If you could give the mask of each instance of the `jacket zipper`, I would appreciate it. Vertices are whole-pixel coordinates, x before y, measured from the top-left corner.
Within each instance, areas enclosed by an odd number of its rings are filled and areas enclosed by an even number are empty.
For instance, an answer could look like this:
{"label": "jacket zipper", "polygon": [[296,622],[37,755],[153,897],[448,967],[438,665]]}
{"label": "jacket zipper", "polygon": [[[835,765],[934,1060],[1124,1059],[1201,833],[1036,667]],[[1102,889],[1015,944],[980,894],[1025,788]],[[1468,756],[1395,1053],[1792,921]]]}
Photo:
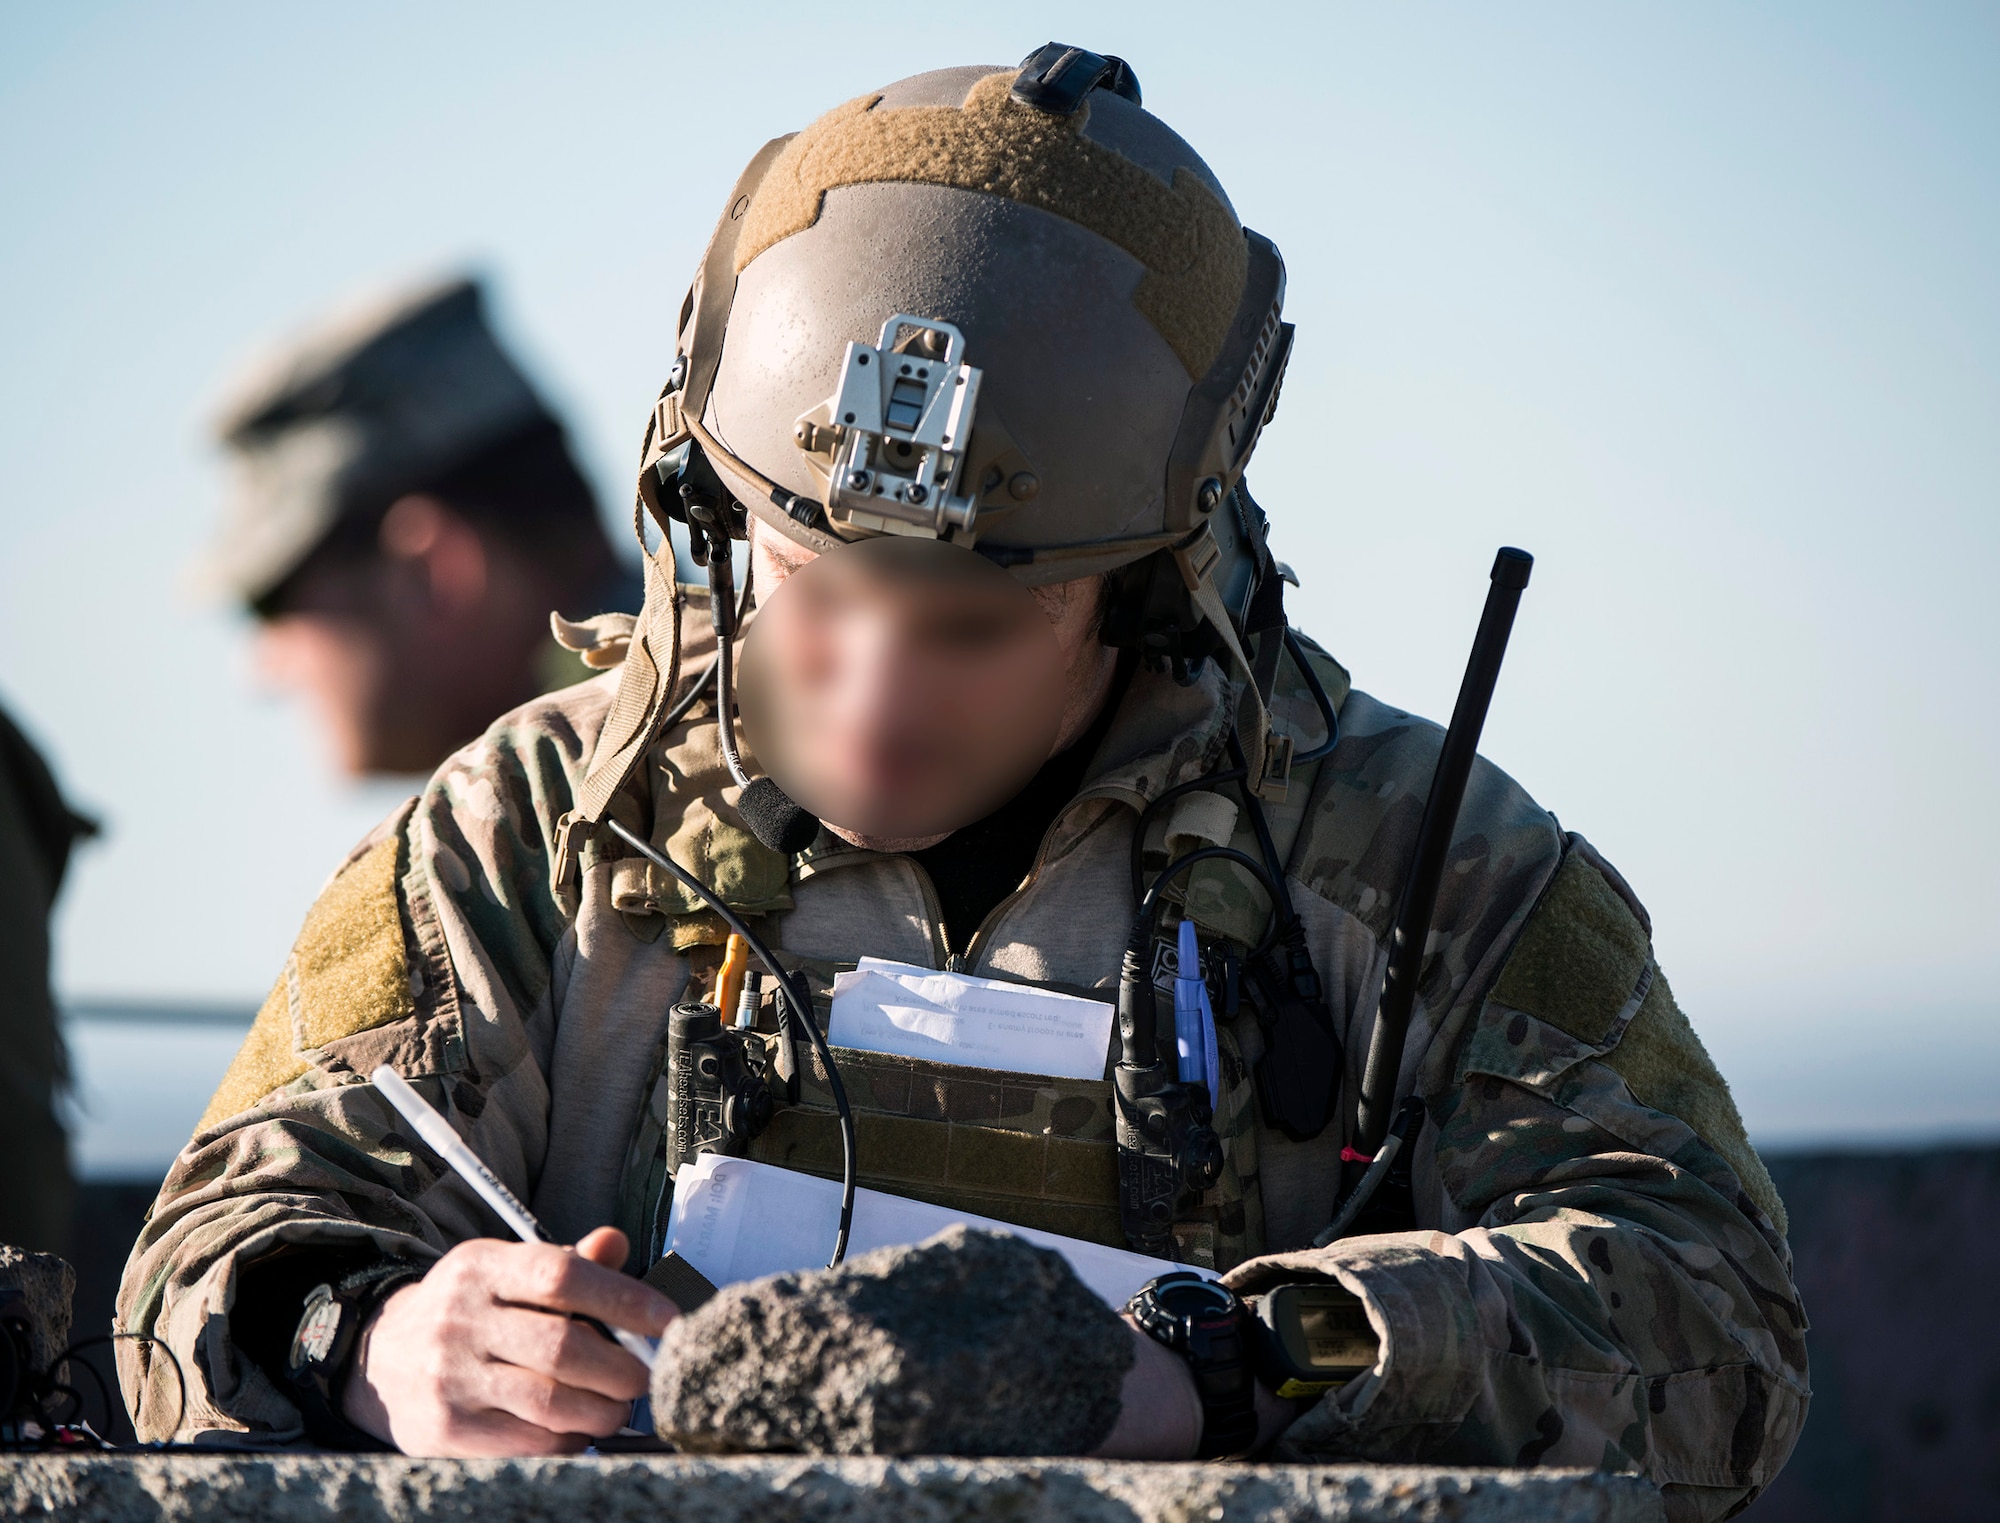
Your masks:
{"label": "jacket zipper", "polygon": [[942,904],[928,872],[912,856],[904,855],[903,859],[916,879],[923,900],[934,966],[943,971],[961,971],[953,965],[957,960],[954,954],[949,953],[945,939]]}

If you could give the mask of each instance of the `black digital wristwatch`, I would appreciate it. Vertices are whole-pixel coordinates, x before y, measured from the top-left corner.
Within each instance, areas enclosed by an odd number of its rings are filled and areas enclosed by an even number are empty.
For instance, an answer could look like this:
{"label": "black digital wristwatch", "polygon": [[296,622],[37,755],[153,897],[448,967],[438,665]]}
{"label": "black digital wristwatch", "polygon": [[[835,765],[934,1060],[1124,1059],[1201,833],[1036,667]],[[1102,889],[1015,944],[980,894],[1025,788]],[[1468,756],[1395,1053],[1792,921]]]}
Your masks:
{"label": "black digital wristwatch", "polygon": [[1194,1376],[1203,1412],[1203,1429],[1196,1458],[1207,1459],[1242,1455],[1254,1448],[1258,1430],[1251,1340],[1253,1320],[1245,1303],[1225,1286],[1189,1271],[1177,1271],[1152,1279],[1131,1298],[1125,1309],[1151,1338],[1185,1358]]}
{"label": "black digital wristwatch", "polygon": [[390,1257],[332,1282],[317,1284],[309,1292],[287,1356],[285,1371],[293,1398],[300,1409],[307,1437],[320,1446],[345,1450],[377,1450],[384,1445],[347,1421],[342,1411],[342,1399],[360,1334],[372,1315],[393,1291],[423,1275],[422,1266]]}
{"label": "black digital wristwatch", "polygon": [[1360,1298],[1335,1282],[1311,1282],[1280,1285],[1258,1297],[1254,1310],[1258,1372],[1281,1398],[1314,1397],[1341,1385],[1376,1365],[1380,1342]]}

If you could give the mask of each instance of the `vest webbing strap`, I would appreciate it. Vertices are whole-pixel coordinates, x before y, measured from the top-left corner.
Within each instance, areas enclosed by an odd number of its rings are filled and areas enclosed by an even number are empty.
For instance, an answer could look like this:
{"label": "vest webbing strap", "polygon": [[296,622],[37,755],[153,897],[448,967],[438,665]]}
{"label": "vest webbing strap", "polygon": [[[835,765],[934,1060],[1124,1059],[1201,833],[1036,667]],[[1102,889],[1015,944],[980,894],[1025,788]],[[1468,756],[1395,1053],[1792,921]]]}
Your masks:
{"label": "vest webbing strap", "polygon": [[655,740],[681,666],[680,599],[674,575],[671,542],[665,539],[647,563],[645,600],[619,674],[616,694],[572,810],[559,823],[551,869],[551,891],[562,912],[573,916],[578,906],[577,879],[582,847]]}
{"label": "vest webbing strap", "polygon": [[1245,680],[1234,720],[1250,772],[1246,785],[1258,796],[1281,802],[1287,789],[1292,747],[1290,737],[1273,733],[1254,670],[1212,576],[1222,554],[1206,524],[1192,543],[1172,552],[1193,604],[1220,636],[1231,662]]}

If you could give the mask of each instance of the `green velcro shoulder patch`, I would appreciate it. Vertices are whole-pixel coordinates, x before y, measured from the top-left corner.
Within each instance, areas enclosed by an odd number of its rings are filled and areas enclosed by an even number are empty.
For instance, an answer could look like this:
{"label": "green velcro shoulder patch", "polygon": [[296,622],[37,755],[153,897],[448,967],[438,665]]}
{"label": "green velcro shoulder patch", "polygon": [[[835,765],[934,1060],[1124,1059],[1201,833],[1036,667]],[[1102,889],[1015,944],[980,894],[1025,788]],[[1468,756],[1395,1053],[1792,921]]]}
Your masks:
{"label": "green velcro shoulder patch", "polygon": [[1664,974],[1656,969],[1646,996],[1615,1047],[1600,1060],[1622,1077],[1635,1098],[1648,1107],[1679,1119],[1726,1161],[1751,1200],[1767,1215],[1782,1236],[1788,1234],[1788,1217],[1770,1174],[1751,1144],[1727,1083],[1674,999]]}
{"label": "green velcro shoulder patch", "polygon": [[1680,1120],[1734,1172],[1746,1195],[1784,1234],[1788,1220],[1770,1175],[1751,1145],[1727,1084],[1677,1003],[1652,958],[1650,932],[1623,885],[1581,838],[1573,838],[1558,871],[1532,913],[1492,990],[1494,1002],[1524,1012],[1590,1048],[1605,1048],[1597,1059],[1619,1075],[1640,1104]]}
{"label": "green velcro shoulder patch", "polygon": [[387,833],[348,862],[311,907],[281,975],[197,1126],[199,1131],[240,1112],[306,1073],[312,1064],[307,1054],[336,1040],[409,1018],[415,1010],[397,883],[407,864],[401,817]]}
{"label": "green velcro shoulder patch", "polygon": [[1631,999],[1650,958],[1650,937],[1624,898],[1582,853],[1570,851],[1528,920],[1492,991],[1497,1001],[1531,1015],[1588,1044],[1597,1046],[1609,1038]]}

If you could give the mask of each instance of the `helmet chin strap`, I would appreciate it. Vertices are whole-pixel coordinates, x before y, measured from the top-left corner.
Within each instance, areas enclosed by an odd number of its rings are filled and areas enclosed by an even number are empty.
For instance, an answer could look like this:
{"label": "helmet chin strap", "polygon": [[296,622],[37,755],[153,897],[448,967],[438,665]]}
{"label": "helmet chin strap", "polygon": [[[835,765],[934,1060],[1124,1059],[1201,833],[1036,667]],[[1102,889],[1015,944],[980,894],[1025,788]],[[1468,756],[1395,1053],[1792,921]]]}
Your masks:
{"label": "helmet chin strap", "polygon": [[1194,607],[1216,631],[1229,660],[1243,680],[1234,727],[1248,766],[1247,786],[1261,797],[1274,802],[1283,801],[1287,791],[1293,752],[1292,738],[1274,730],[1257,669],[1245,651],[1239,633],[1216,586],[1214,574],[1222,555],[1207,524],[1185,545],[1174,548],[1172,555]]}
{"label": "helmet chin strap", "polygon": [[711,616],[717,647],[716,672],[719,750],[726,767],[738,785],[747,789],[752,781],[742,765],[735,737],[733,678],[733,647],[736,630],[732,557],[726,545],[710,548],[707,567]]}

